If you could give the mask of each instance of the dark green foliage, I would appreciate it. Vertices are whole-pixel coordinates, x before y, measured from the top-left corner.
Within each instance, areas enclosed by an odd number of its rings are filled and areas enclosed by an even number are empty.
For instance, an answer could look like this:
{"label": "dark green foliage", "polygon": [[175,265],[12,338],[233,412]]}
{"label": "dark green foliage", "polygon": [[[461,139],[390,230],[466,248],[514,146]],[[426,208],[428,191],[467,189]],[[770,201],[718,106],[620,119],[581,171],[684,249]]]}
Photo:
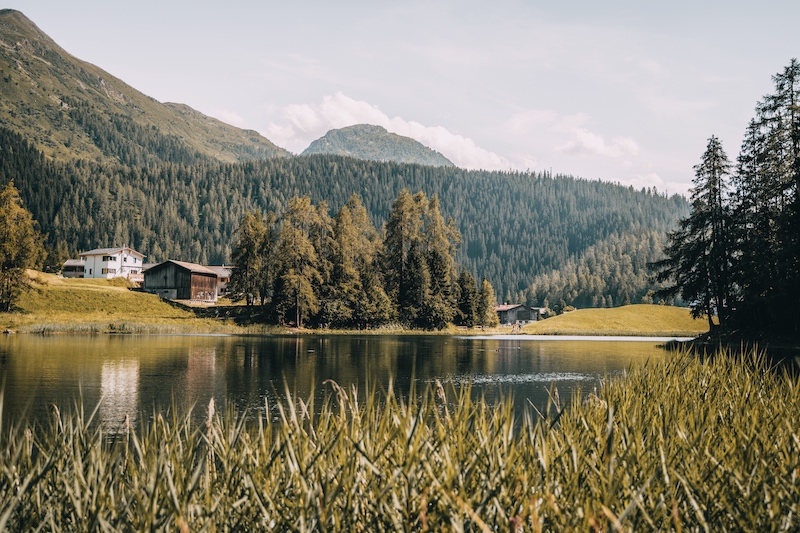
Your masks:
{"label": "dark green foliage", "polygon": [[472,327],[476,325],[478,321],[478,307],[479,291],[474,276],[468,271],[462,270],[459,275],[457,282],[458,293],[456,323],[463,326]]}
{"label": "dark green foliage", "polygon": [[662,234],[672,227],[675,217],[686,212],[686,200],[609,184],[543,174],[483,172],[373,162],[330,156],[280,158],[259,162],[227,164],[211,161],[192,166],[168,163],[135,168],[79,161],[68,163],[51,163],[16,134],[0,129],[0,182],[14,179],[24,200],[48,236],[51,246],[63,239],[73,253],[102,245],[127,244],[147,254],[149,263],[174,258],[206,264],[230,262],[234,233],[246,211],[280,212],[290,197],[306,193],[315,203],[326,199],[335,210],[346,202],[352,193],[358,191],[374,225],[381,225],[401,189],[422,190],[440,200],[441,209],[451,215],[464,241],[455,260],[476,275],[489,277],[506,300],[527,289],[536,275],[554,272],[571,259],[577,260],[587,249],[615,235],[652,230]]}
{"label": "dark green foliage", "polygon": [[715,326],[711,318],[716,314],[721,325],[726,323],[731,300],[731,286],[729,273],[731,268],[730,235],[730,212],[724,196],[726,185],[725,178],[729,175],[730,163],[718,139],[712,135],[700,164],[694,167],[696,176],[694,180],[695,187],[692,191],[692,211],[689,217],[681,220],[678,229],[668,234],[668,243],[665,249],[666,258],[653,264],[658,272],[656,278],[659,282],[671,282],[671,284],[660,290],[658,294],[672,296],[679,294],[689,302],[694,317],[707,316],[710,330]]}
{"label": "dark green foliage", "polygon": [[696,314],[709,314],[718,314],[721,325],[757,335],[797,337],[800,333],[800,314],[793,303],[800,298],[800,64],[794,58],[788,67],[774,77],[775,91],[756,106],[756,116],[748,125],[736,169],[732,177],[732,193],[725,194],[725,179],[730,165],[716,138],[712,137],[701,164],[695,167],[696,177],[692,200],[692,212],[669,237],[665,260],[656,264],[662,280],[672,279],[675,283],[671,291],[680,290],[691,303]]}
{"label": "dark green foliage", "polygon": [[736,289],[735,326],[800,335],[800,315],[794,305],[785,305],[800,298],[800,63],[794,58],[783,71],[773,77],[775,92],[766,96],[756,107],[756,115],[747,128],[733,181],[735,189],[731,199],[734,218],[733,284]]}
{"label": "dark green foliage", "polygon": [[547,307],[547,302],[562,301],[578,308],[593,307],[610,307],[640,303],[654,286],[648,264],[663,258],[664,236],[655,230],[611,236],[585,250],[577,260],[570,258],[561,268],[535,277],[530,288],[511,301],[522,302],[535,307]]}

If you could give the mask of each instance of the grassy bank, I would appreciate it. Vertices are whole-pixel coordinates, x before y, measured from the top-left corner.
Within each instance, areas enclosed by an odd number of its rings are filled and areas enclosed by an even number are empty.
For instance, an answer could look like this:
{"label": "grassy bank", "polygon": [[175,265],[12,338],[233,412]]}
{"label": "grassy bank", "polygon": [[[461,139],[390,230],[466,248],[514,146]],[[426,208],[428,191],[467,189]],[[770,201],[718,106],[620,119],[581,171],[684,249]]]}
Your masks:
{"label": "grassy bank", "polygon": [[638,304],[614,308],[597,308],[576,310],[535,323],[523,326],[523,333],[547,335],[600,335],[623,336],[667,336],[692,337],[707,331],[708,324],[706,319],[691,319],[689,309],[669,306]]}
{"label": "grassy bank", "polygon": [[17,303],[14,312],[0,315],[0,329],[9,329],[13,331],[39,333],[178,333],[239,332],[244,331],[231,321],[198,318],[194,313],[174,307],[154,295],[132,290],[127,281],[123,279],[108,280],[96,279],[68,279],[33,271],[28,271],[32,282],[30,289],[24,292]]}
{"label": "grassy bank", "polygon": [[[32,285],[21,297],[14,312],[0,314],[0,328],[25,333],[275,333],[281,332],[339,334],[372,334],[379,335],[402,334],[483,334],[508,333],[508,328],[492,328],[487,330],[458,328],[453,326],[441,331],[413,331],[394,325],[366,330],[336,330],[314,329],[295,330],[258,324],[240,325],[253,321],[234,319],[235,313],[228,319],[215,318],[211,312],[199,314],[167,303],[154,295],[132,290],[126,280],[68,279],[29,270]],[[633,335],[656,336],[694,336],[707,330],[707,323],[703,320],[692,320],[687,309],[653,305],[634,305],[611,309],[582,309],[525,326],[522,333],[561,335]],[[240,310],[245,308],[234,306],[229,309]]]}
{"label": "grassy bank", "polygon": [[223,417],[209,405],[207,421],[199,424],[173,413],[156,413],[144,428],[133,429],[112,441],[80,414],[55,414],[49,431],[3,427],[0,460],[0,530],[159,530],[438,531],[655,531],[787,531],[800,529],[800,385],[797,380],[762,367],[757,360],[719,357],[704,361],[683,354],[608,381],[595,396],[576,398],[566,412],[553,405],[544,419],[533,413],[518,421],[510,400],[492,406],[470,399],[469,390],[428,390],[406,399],[374,392],[357,401],[352,393],[336,388],[321,407],[291,398],[254,423],[228,410]]}

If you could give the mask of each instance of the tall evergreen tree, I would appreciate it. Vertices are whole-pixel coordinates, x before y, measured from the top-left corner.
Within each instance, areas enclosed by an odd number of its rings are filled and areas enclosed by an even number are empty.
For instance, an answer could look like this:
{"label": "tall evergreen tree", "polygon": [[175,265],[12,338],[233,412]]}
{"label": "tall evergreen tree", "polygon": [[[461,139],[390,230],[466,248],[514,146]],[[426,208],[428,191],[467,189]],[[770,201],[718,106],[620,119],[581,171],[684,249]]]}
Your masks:
{"label": "tall evergreen tree", "polygon": [[670,296],[680,292],[684,300],[688,300],[694,317],[707,316],[710,330],[714,327],[712,318],[716,313],[721,324],[725,323],[731,301],[731,250],[729,228],[729,218],[725,192],[727,186],[725,180],[729,176],[731,165],[718,138],[712,136],[699,164],[694,167],[695,175],[691,198],[692,211],[689,217],[680,221],[678,230],[670,233],[665,251],[666,259],[655,263],[655,267],[658,271],[656,278],[659,282],[672,283],[660,291],[661,296]]}
{"label": "tall evergreen tree", "polygon": [[263,285],[262,277],[266,260],[264,249],[268,228],[261,214],[252,211],[245,214],[237,230],[237,239],[232,256],[234,268],[231,273],[230,290],[232,296],[237,299],[244,298],[248,306],[253,304]]}
{"label": "tall evergreen tree", "polygon": [[740,154],[734,182],[736,186],[735,198],[736,242],[734,272],[734,284],[738,291],[737,314],[738,327],[746,328],[773,329],[800,333],[800,313],[786,310],[785,302],[800,299],[800,63],[794,58],[783,71],[773,77],[775,92],[766,96],[756,107],[756,116],[748,126]]}
{"label": "tall evergreen tree", "polygon": [[468,270],[462,270],[459,275],[457,282],[458,289],[457,312],[457,319],[459,324],[470,328],[476,325],[478,321],[478,305],[479,293],[475,278]]}
{"label": "tall evergreen tree", "polygon": [[451,220],[446,223],[440,212],[438,196],[433,195],[425,210],[425,225],[423,231],[426,258],[430,280],[430,288],[427,300],[423,306],[426,326],[435,329],[441,329],[454,320],[456,313],[456,283],[457,269],[454,256],[456,252],[456,247],[460,240],[460,234]]}
{"label": "tall evergreen tree", "polygon": [[18,191],[12,180],[0,192],[0,311],[9,312],[21,292],[27,285],[29,281],[24,270],[38,267],[44,259],[43,239],[37,228],[37,224],[28,210],[24,207]]}
{"label": "tall evergreen tree", "polygon": [[322,228],[326,222],[320,219],[320,213],[312,204],[308,197],[294,197],[289,200],[287,209],[283,217],[277,244],[277,276],[273,299],[273,304],[278,320],[283,323],[288,319],[292,320],[297,327],[302,327],[304,319],[318,312],[320,306],[318,288],[324,280],[319,268],[319,256],[314,246],[314,241],[323,242],[327,237],[322,236]]}
{"label": "tall evergreen tree", "polygon": [[383,250],[383,269],[387,294],[395,306],[396,314],[401,321],[407,322],[416,321],[423,302],[419,298],[426,298],[429,287],[429,275],[420,242],[423,220],[422,216],[427,203],[424,193],[418,193],[413,196],[407,189],[403,189],[394,201],[386,223],[386,231]]}

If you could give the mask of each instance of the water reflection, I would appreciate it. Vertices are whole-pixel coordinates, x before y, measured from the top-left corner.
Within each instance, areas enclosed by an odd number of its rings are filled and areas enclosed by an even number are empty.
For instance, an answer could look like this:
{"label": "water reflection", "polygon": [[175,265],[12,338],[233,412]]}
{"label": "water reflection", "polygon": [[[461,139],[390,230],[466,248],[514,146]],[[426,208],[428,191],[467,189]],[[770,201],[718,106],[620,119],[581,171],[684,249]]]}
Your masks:
{"label": "water reflection", "polygon": [[330,379],[347,388],[355,384],[362,392],[368,383],[374,388],[386,390],[391,382],[398,393],[407,394],[413,382],[473,383],[473,392],[494,400],[499,394],[514,394],[518,405],[545,405],[551,384],[558,387],[564,399],[577,387],[591,391],[604,375],[624,372],[629,366],[664,356],[656,342],[604,342],[426,336],[283,336],[261,337],[175,336],[39,336],[19,335],[0,339],[0,373],[5,383],[5,418],[32,417],[44,424],[50,403],[58,404],[63,410],[81,397],[88,411],[99,405],[99,418],[109,427],[121,427],[126,415],[135,422],[143,412],[148,416],[156,409],[194,410],[195,417],[204,417],[209,399],[233,402],[238,408],[264,412],[266,404],[274,405],[287,388],[300,397],[320,396],[324,390],[323,382]]}

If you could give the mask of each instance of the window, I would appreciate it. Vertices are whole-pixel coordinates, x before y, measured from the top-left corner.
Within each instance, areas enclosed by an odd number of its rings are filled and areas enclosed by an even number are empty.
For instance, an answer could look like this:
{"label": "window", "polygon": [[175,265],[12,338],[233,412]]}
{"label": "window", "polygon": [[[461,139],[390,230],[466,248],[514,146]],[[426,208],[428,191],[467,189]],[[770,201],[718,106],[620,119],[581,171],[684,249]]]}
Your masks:
{"label": "window", "polygon": [[114,268],[103,268],[102,270],[102,274],[116,274],[116,269]]}
{"label": "window", "polygon": [[102,261],[107,262],[115,262],[116,260],[117,259],[113,256],[103,256],[102,259]]}

